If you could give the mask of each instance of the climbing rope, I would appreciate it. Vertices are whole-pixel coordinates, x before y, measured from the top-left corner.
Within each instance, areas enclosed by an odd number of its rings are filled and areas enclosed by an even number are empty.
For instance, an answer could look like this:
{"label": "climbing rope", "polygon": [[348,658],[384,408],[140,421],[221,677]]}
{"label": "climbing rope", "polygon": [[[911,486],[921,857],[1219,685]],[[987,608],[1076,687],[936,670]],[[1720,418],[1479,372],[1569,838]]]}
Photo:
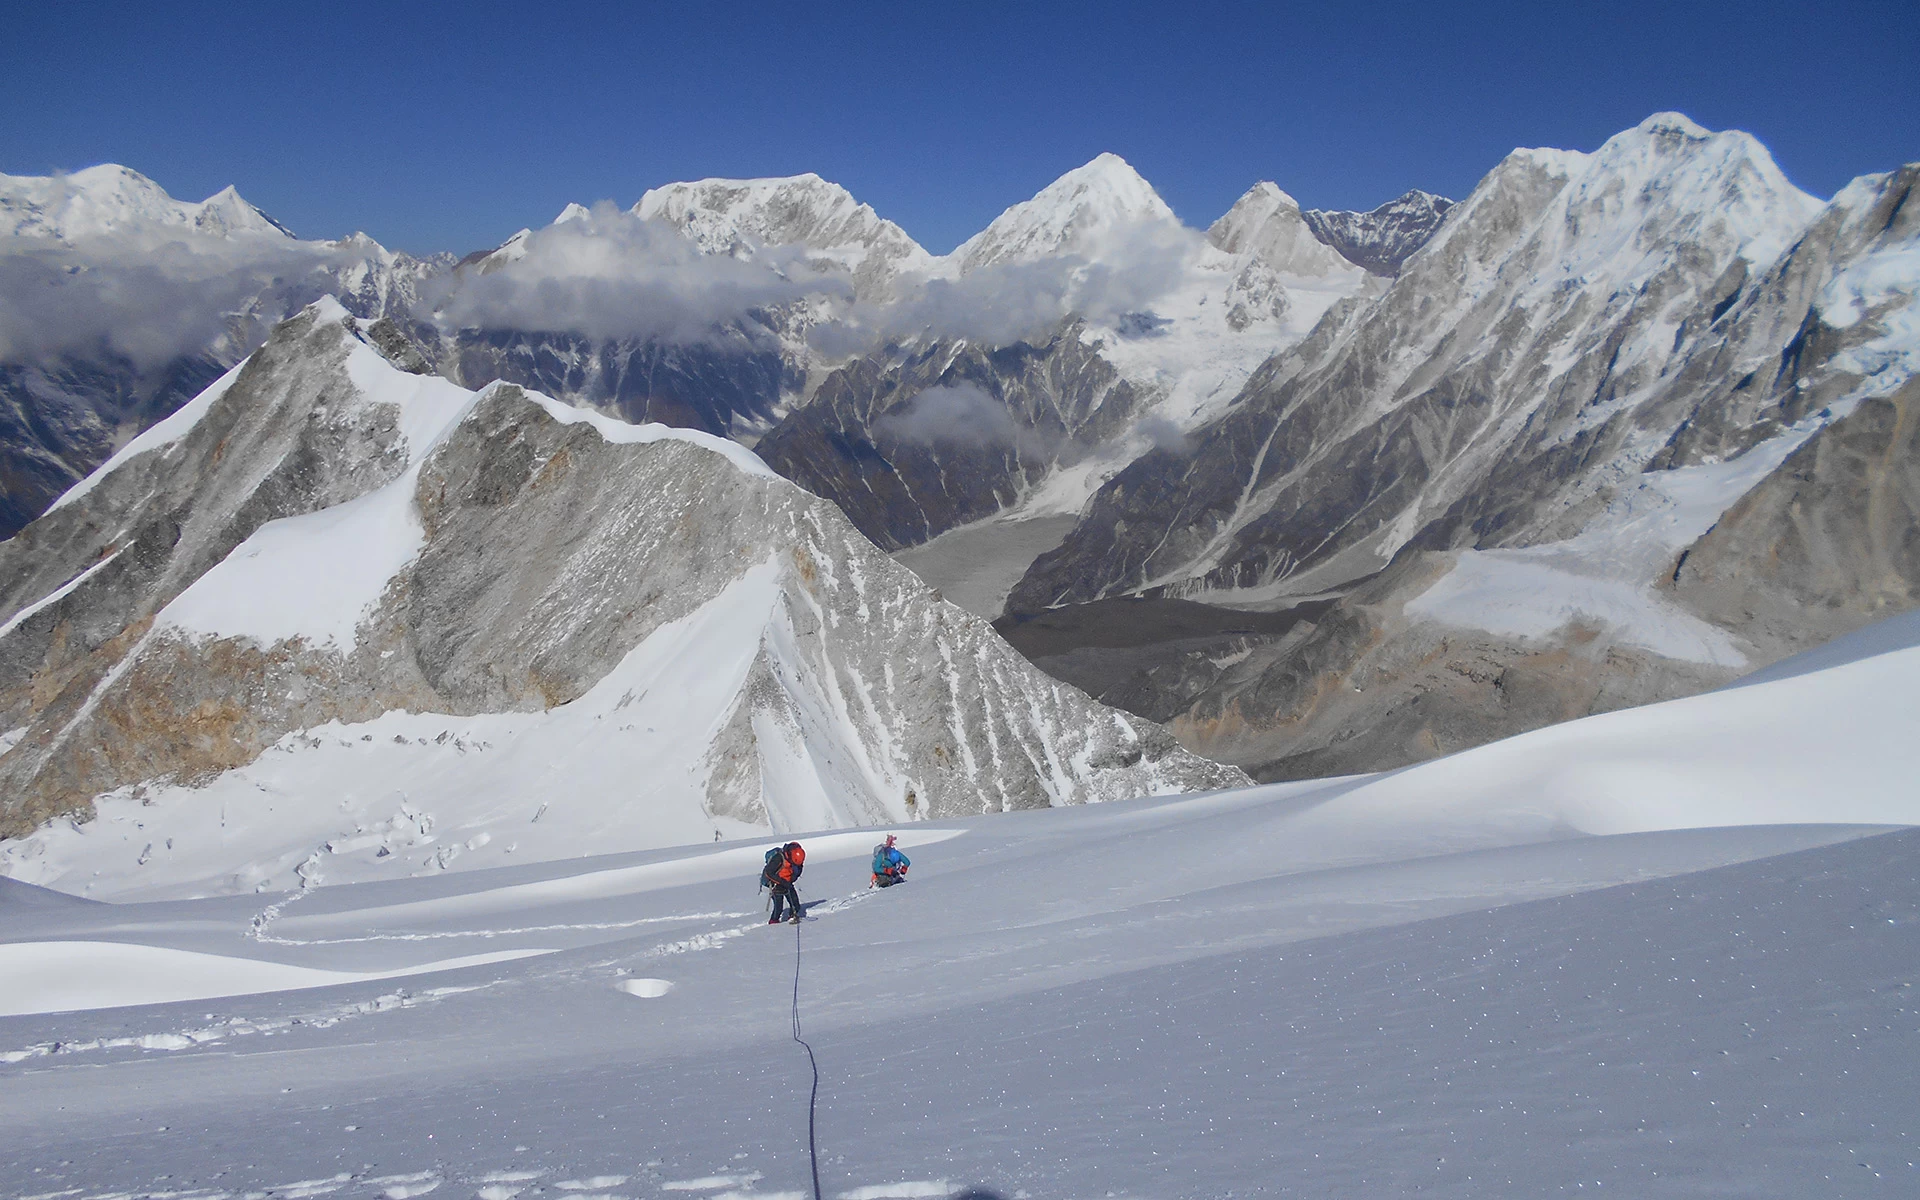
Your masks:
{"label": "climbing rope", "polygon": [[816,1059],[810,1045],[802,1038],[798,1003],[800,974],[800,926],[798,922],[794,924],[796,941],[796,957],[792,1009],[792,1038],[806,1050],[812,1070],[812,1087],[809,1102],[808,1139],[814,1200],[822,1200],[816,1137],[816,1120],[819,1073]]}

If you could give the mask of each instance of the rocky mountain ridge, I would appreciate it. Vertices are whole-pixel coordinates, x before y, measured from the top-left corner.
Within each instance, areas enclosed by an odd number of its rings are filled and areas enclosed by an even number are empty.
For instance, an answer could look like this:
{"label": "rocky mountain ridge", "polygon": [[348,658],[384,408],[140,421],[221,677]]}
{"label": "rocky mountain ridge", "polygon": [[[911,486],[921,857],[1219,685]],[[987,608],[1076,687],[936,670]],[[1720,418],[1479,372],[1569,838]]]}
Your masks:
{"label": "rocky mountain ridge", "polygon": [[1301,216],[1314,235],[1349,261],[1377,275],[1392,277],[1410,256],[1431,238],[1455,202],[1416,188],[1366,213],[1308,209]]}
{"label": "rocky mountain ridge", "polygon": [[430,374],[394,326],[363,322],[326,300],[281,326],[261,349],[0,549],[0,629],[3,825],[10,874],[35,871],[33,830],[54,817],[84,821],[97,804],[143,806],[142,866],[163,877],[174,846],[220,838],[232,870],[219,891],[406,873],[488,862],[707,840],[718,833],[827,828],[1229,785],[1245,777],[1183,751],[1166,732],[1051,680],[860,537],[834,507],[792,486],[734,443],[668,427],[624,425],[500,383],[475,394]]}
{"label": "rocky mountain ridge", "polygon": [[[1011,595],[1016,610],[1125,594],[1171,595],[1273,610],[1333,590],[1339,604],[1282,639],[1223,639],[1176,654],[1136,655],[1129,686],[1192,745],[1274,777],[1393,766],[1571,716],[1693,692],[1915,603],[1911,461],[1900,448],[1920,334],[1920,257],[1909,199],[1919,166],[1859,179],[1824,206],[1791,188],[1756,141],[1661,114],[1589,155],[1519,152],[1459,205],[1378,300],[1330,319],[1297,349],[1267,364],[1217,424],[1115,476],[1056,553],[1043,556]],[[1863,575],[1789,530],[1810,522],[1874,566]],[[1831,463],[1874,462],[1869,486],[1840,484]],[[1108,680],[1126,664],[1102,661]]]}

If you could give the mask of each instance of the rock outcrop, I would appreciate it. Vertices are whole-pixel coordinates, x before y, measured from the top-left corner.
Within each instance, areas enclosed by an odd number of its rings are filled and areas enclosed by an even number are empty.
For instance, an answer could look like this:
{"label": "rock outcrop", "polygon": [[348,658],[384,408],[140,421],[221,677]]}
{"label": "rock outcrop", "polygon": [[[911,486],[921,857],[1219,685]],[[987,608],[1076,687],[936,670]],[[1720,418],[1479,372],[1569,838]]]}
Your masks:
{"label": "rock outcrop", "polygon": [[1681,604],[1717,624],[1740,632],[1760,661],[1772,661],[1920,605],[1920,380],[1911,380],[1892,396],[1865,398],[1849,415],[1820,432],[1731,507],[1710,530],[1684,551],[1666,587]]}
{"label": "rock outcrop", "polygon": [[1314,236],[1352,263],[1376,275],[1390,277],[1397,274],[1404,262],[1431,239],[1454,204],[1452,200],[1416,189],[1365,213],[1329,210],[1309,210],[1301,215]]}

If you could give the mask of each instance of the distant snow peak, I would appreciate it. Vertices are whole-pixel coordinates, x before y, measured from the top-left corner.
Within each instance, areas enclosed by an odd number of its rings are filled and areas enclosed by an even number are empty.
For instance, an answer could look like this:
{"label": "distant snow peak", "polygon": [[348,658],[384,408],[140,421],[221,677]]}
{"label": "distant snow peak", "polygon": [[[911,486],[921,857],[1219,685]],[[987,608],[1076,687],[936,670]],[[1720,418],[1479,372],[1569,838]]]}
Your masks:
{"label": "distant snow peak", "polygon": [[1296,200],[1272,182],[1259,182],[1206,232],[1209,243],[1228,254],[1251,255],[1281,275],[1320,280],[1332,277],[1352,277],[1355,281],[1363,277],[1337,250],[1318,237],[1306,221]]}
{"label": "distant snow peak", "polygon": [[[1823,209],[1822,202],[1791,184],[1762,144],[1743,131],[1709,131],[1677,113],[1661,113],[1607,140],[1587,161],[1565,197],[1568,216],[1593,255],[1666,257],[1674,245],[1692,242],[1717,254],[1736,253],[1757,267],[1774,260]],[[1606,230],[1630,225],[1638,226],[1633,239],[1642,249],[1606,249]]]}
{"label": "distant snow peak", "polygon": [[1656,135],[1672,135],[1694,140],[1704,140],[1711,136],[1710,132],[1682,113],[1668,111],[1652,114],[1636,127],[1637,132]]}
{"label": "distant snow peak", "polygon": [[966,241],[948,257],[961,273],[996,264],[1028,262],[1068,253],[1095,254],[1103,241],[1142,225],[1159,224],[1178,226],[1178,219],[1149,183],[1119,156],[1105,152],[1084,165],[1061,176],[1029,200],[1008,208],[980,233]]}
{"label": "distant snow peak", "polygon": [[646,192],[631,211],[641,219],[668,223],[688,237],[706,255],[752,258],[764,247],[801,247],[851,276],[861,294],[879,294],[900,270],[924,270],[933,258],[899,226],[886,220],[839,185],[808,172],[798,176],[749,179],[710,179],[670,184]]}
{"label": "distant snow peak", "polygon": [[253,237],[292,239],[294,234],[242,198],[231,184],[200,203],[176,201],[153,180],[126,167],[109,163],[53,176],[0,176],[0,236],[47,237],[72,243],[108,235],[160,231],[197,233],[216,238]]}

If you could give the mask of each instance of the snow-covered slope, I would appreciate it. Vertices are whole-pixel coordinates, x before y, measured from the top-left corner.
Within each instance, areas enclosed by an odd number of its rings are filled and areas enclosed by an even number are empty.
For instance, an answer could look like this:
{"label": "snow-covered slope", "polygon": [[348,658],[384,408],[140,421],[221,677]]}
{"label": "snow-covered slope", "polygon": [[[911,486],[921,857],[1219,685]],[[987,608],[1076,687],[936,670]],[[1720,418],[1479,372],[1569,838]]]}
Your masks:
{"label": "snow-covered slope", "polygon": [[[623,424],[500,384],[478,393],[394,367],[358,322],[328,300],[304,312],[185,418],[0,549],[11,591],[0,653],[7,665],[4,829],[23,835],[51,818],[97,812],[98,833],[131,818],[148,876],[207,891],[284,884],[294,877],[360,878],[668,844],[741,834],[1069,804],[1232,783],[1243,776],[1185,753],[1159,728],[1098,705],[1033,670],[983,624],[948,606],[859,536],[832,506],[797,489],[736,444],[685,430]],[[52,880],[85,870],[54,843],[30,838],[9,853],[16,873]]]}
{"label": "snow-covered slope", "polygon": [[158,904],[140,869],[100,852],[95,885],[123,902],[96,906],[0,887],[0,1117],[10,1132],[0,1191],[93,1200],[263,1192],[309,1195],[548,1192],[628,1197],[809,1194],[810,1060],[820,1073],[811,1113],[823,1193],[862,1200],[951,1197],[976,1184],[1006,1195],[1541,1195],[1588,1190],[1636,1195],[1905,1196],[1917,1104],[1910,981],[1920,966],[1919,834],[1883,830],[1917,822],[1914,748],[1899,719],[1920,697],[1920,653],[1910,636],[1879,639],[1880,652],[1756,686],[1571,725],[1394,775],[902,826],[912,882],[881,893],[864,888],[874,830],[807,834],[809,923],[767,930],[752,888],[764,841],[617,855],[388,882]]}
{"label": "snow-covered slope", "polygon": [[[1267,367],[1181,461],[1147,460],[1115,480],[1056,561],[1039,567],[1015,598],[1031,607],[1125,590],[1200,582],[1213,589],[1310,591],[1378,570],[1406,542],[1465,496],[1482,506],[1506,493],[1485,487],[1491,476],[1530,474],[1523,488],[1536,511],[1557,515],[1647,462],[1686,418],[1649,404],[1695,341],[1676,337],[1696,309],[1712,307],[1724,271],[1769,265],[1809,226],[1821,206],[1789,185],[1760,144],[1744,133],[1707,134],[1680,117],[1664,114],[1610,140],[1596,155],[1520,150],[1489,174],[1378,300],[1321,326],[1305,344]],[[1531,477],[1576,441],[1587,470]],[[1639,429],[1635,408],[1659,411],[1658,426]],[[1604,450],[1589,445],[1610,417]],[[1117,520],[1129,529],[1117,545],[1110,530]]]}
{"label": "snow-covered slope", "polygon": [[1226,253],[1254,255],[1281,275],[1312,278],[1354,275],[1355,268],[1332,247],[1319,239],[1306,221],[1296,201],[1272,182],[1258,183],[1208,229],[1208,241]]}

